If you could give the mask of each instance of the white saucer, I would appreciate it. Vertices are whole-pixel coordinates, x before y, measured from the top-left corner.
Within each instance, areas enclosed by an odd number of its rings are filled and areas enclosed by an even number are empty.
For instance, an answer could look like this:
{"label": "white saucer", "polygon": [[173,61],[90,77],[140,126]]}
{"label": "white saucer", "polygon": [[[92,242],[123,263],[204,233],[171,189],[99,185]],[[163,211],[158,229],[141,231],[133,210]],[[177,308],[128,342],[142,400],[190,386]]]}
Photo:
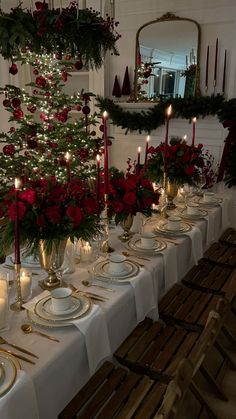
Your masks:
{"label": "white saucer", "polygon": [[45,302],[44,306],[44,310],[49,314],[58,315],[58,316],[66,314],[68,314],[72,313],[78,309],[80,305],[80,300],[72,298],[72,306],[65,310],[59,311],[57,311],[53,310],[52,305],[51,299]]}
{"label": "white saucer", "polygon": [[106,273],[111,275],[118,276],[125,276],[131,272],[132,268],[131,266],[126,264],[124,265],[124,269],[122,271],[118,272],[116,272],[112,271],[109,265],[109,261],[107,265],[106,263],[103,268]]}
{"label": "white saucer", "polygon": [[[141,242],[141,238],[136,236],[136,237],[131,238],[127,244],[127,248],[130,250],[136,251],[143,254],[154,255],[160,252],[166,248],[166,243],[165,243],[157,238],[155,238],[155,245],[151,248],[144,248],[138,244]],[[155,231],[154,234],[156,233]]]}
{"label": "white saucer", "polygon": [[[57,314],[53,312],[50,312],[48,307],[50,307],[51,302],[51,298],[47,296],[38,301],[35,305],[34,310],[34,314],[39,318],[49,323],[50,326],[57,323],[59,325],[67,325],[72,321],[83,316],[89,310],[91,305],[90,300],[86,297],[80,294],[73,294],[72,298],[75,306],[77,304],[76,310],[75,308],[72,313]],[[45,310],[45,306],[48,308]]]}
{"label": "white saucer", "polygon": [[155,229],[156,231],[173,235],[180,235],[185,233],[191,230],[191,226],[189,224],[182,222],[180,224],[180,229],[178,230],[174,230],[169,228],[168,221],[165,222],[161,224],[158,224]]}
{"label": "white saucer", "polygon": [[152,250],[157,248],[157,243],[153,243],[153,245],[149,247],[145,247],[141,245],[141,239],[137,241],[136,240],[135,246],[136,244],[136,247],[144,251],[147,250],[147,251]]}

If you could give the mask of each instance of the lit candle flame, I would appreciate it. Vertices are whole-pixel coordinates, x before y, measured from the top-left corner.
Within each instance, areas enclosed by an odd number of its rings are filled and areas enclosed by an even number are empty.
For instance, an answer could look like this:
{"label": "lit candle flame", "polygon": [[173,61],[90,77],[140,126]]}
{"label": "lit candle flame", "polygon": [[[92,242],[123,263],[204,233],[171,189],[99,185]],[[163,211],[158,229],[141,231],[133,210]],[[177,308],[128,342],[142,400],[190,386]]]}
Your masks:
{"label": "lit candle flame", "polygon": [[65,158],[68,162],[70,160],[71,156],[69,152],[66,152],[65,154]]}
{"label": "lit candle flame", "polygon": [[184,139],[182,140],[187,142],[187,135],[185,134],[182,139]]}
{"label": "lit candle flame", "polygon": [[19,178],[15,178],[15,189],[20,189],[21,185],[21,180]]}
{"label": "lit candle flame", "polygon": [[150,140],[150,136],[148,135],[146,139],[147,144]]}
{"label": "lit candle flame", "polygon": [[105,111],[103,113],[103,117],[105,120],[108,116],[108,113],[109,112]]}
{"label": "lit candle flame", "polygon": [[100,155],[98,154],[97,153],[96,158],[97,162],[100,162]]}
{"label": "lit candle flame", "polygon": [[195,116],[192,120],[193,123],[196,123],[197,118]]}
{"label": "lit candle flame", "polygon": [[167,115],[169,118],[172,113],[172,105],[168,105],[170,106],[167,108]]}
{"label": "lit candle flame", "polygon": [[138,149],[138,153],[141,153],[141,147],[139,145]]}

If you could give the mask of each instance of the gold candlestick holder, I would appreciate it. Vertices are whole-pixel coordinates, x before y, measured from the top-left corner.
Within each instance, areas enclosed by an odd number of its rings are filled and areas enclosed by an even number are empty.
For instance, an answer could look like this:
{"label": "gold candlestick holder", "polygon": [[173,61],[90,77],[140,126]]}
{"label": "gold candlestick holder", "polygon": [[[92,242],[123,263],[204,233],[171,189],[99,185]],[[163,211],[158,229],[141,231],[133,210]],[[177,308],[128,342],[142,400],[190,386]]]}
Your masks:
{"label": "gold candlestick holder", "polygon": [[21,265],[20,263],[18,264],[14,264],[15,275],[16,293],[16,300],[12,305],[11,303],[10,309],[14,311],[19,311],[24,310],[23,305],[21,289],[20,276]]}
{"label": "gold candlestick holder", "polygon": [[168,218],[167,209],[167,201],[166,203],[167,197],[167,174],[165,171],[163,174],[163,186],[164,190],[165,204],[162,208],[160,212],[162,217],[164,218]]}
{"label": "gold candlestick holder", "polygon": [[101,249],[103,253],[109,253],[114,251],[114,249],[110,246],[109,241],[109,227],[108,210],[108,194],[104,194],[105,210],[105,235],[106,239],[103,242],[101,246]]}

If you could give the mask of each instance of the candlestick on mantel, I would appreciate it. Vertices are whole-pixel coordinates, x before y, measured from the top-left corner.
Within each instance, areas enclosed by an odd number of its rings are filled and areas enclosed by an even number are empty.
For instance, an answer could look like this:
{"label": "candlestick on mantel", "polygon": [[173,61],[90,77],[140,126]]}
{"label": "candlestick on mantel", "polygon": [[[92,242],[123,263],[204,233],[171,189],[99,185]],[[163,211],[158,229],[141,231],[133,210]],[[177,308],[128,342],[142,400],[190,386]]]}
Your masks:
{"label": "candlestick on mantel", "polygon": [[107,194],[108,194],[109,190],[109,183],[108,164],[108,147],[107,128],[107,123],[108,113],[105,111],[104,110],[102,119],[103,123],[103,128],[104,146],[104,193]]}
{"label": "candlestick on mantel", "polygon": [[98,153],[96,156],[96,166],[97,170],[96,175],[96,197],[98,210],[98,214],[99,214],[100,198],[100,156]]}
{"label": "candlestick on mantel", "polygon": [[16,178],[15,181],[15,258],[14,262],[15,264],[19,264],[21,263],[20,258],[20,244],[19,225],[19,190],[21,186],[21,182],[19,178]]}
{"label": "candlestick on mantel", "polygon": [[225,49],[224,61],[223,74],[222,89],[222,93],[226,92],[225,91],[225,87],[226,75],[226,70],[227,54],[227,50]]}
{"label": "candlestick on mantel", "polygon": [[65,156],[67,171],[67,177],[68,183],[71,179],[70,164],[70,160],[71,156],[69,152],[67,152],[66,151]]}
{"label": "candlestick on mantel", "polygon": [[214,88],[216,87],[217,79],[217,74],[218,58],[218,37],[216,40],[215,55],[214,73]]}
{"label": "candlestick on mantel", "polygon": [[206,64],[205,82],[205,91],[207,91],[208,87],[208,79],[209,63],[209,44],[207,48]]}
{"label": "candlestick on mantel", "polygon": [[144,162],[146,168],[147,164],[148,150],[149,146],[150,138],[149,134],[146,139],[146,143],[145,154],[145,164]]}
{"label": "candlestick on mantel", "polygon": [[196,122],[197,118],[195,116],[192,120],[192,146],[194,146],[195,140],[195,130]]}
{"label": "candlestick on mantel", "polygon": [[166,158],[168,142],[169,128],[169,122],[172,112],[172,105],[169,105],[169,106],[166,111],[166,121],[165,128],[166,126],[165,138],[165,142],[164,159],[164,171],[166,174],[167,170],[167,158]]}

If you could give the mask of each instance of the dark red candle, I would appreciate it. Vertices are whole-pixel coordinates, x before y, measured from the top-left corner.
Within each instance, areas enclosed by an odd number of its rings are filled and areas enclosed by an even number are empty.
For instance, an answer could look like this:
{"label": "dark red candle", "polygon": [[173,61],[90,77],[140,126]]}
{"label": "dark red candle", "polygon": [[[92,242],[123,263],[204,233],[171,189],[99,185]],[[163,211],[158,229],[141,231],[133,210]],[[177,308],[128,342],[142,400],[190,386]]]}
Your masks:
{"label": "dark red candle", "polygon": [[192,146],[194,146],[195,140],[195,127],[197,118],[195,116],[192,120]]}
{"label": "dark red candle", "polygon": [[20,241],[19,222],[19,191],[21,184],[20,179],[16,178],[15,181],[15,244],[14,242],[15,248],[15,257],[14,262],[15,264],[19,264],[21,263],[20,258]]}
{"label": "dark red candle", "polygon": [[214,84],[216,87],[217,77],[217,73],[218,57],[218,37],[216,40],[215,54],[215,58],[214,73]]}
{"label": "dark red candle", "polygon": [[96,159],[96,170],[97,168],[96,175],[96,197],[98,209],[99,212],[100,198],[100,156],[101,155],[97,154]]}
{"label": "dark red candle", "polygon": [[167,156],[166,158],[168,144],[169,122],[171,115],[172,111],[172,107],[170,104],[166,112],[166,121],[165,128],[166,126],[165,139],[165,144],[164,161],[164,171],[166,174],[167,170]]}
{"label": "dark red candle", "polygon": [[140,165],[140,159],[141,151],[141,147],[138,147],[138,157],[137,162],[139,168]]}
{"label": "dark red candle", "polygon": [[225,92],[225,88],[226,74],[226,70],[227,54],[227,50],[225,50],[224,60],[223,75],[222,87],[222,91],[223,93]]}
{"label": "dark red candle", "polygon": [[70,157],[71,157],[69,152],[66,152],[65,157],[66,161],[67,173],[67,179],[69,183],[71,179],[70,166]]}
{"label": "dark red candle", "polygon": [[102,120],[103,122],[103,128],[104,146],[104,193],[107,194],[108,194],[109,175],[108,172],[108,147],[107,128],[107,123],[108,113],[105,111],[104,111]]}
{"label": "dark red candle", "polygon": [[209,47],[208,45],[207,50],[206,62],[206,66],[205,81],[205,90],[209,89],[208,88],[208,79],[209,63]]}
{"label": "dark red candle", "polygon": [[145,156],[145,168],[147,164],[148,150],[149,146],[150,136],[147,136],[146,141]]}

